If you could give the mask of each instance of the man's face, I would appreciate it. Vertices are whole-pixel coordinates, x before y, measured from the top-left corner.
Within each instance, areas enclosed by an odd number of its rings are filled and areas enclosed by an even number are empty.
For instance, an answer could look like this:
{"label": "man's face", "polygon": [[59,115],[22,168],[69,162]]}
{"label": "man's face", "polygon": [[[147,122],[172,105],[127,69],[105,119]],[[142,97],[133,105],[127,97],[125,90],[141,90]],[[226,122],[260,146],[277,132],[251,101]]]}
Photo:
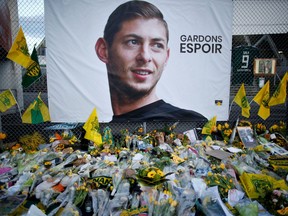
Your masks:
{"label": "man's face", "polygon": [[161,76],[162,72],[169,57],[169,49],[167,43],[167,34],[164,25],[156,19],[145,19],[140,18],[124,22],[121,29],[115,36],[112,45],[108,49],[108,57],[107,66],[110,85],[125,97],[140,98],[153,90]]}

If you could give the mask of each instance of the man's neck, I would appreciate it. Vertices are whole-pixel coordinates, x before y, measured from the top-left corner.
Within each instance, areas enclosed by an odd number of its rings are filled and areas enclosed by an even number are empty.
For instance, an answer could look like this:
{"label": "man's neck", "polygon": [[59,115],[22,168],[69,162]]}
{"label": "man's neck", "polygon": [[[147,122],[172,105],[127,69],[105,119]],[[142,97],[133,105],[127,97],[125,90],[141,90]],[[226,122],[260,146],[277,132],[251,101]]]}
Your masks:
{"label": "man's neck", "polygon": [[112,107],[114,115],[120,115],[137,109],[152,103],[157,101],[160,99],[155,95],[157,94],[151,94],[149,95],[141,98],[137,100],[133,99],[133,102],[132,100],[128,98],[118,97],[111,95]]}

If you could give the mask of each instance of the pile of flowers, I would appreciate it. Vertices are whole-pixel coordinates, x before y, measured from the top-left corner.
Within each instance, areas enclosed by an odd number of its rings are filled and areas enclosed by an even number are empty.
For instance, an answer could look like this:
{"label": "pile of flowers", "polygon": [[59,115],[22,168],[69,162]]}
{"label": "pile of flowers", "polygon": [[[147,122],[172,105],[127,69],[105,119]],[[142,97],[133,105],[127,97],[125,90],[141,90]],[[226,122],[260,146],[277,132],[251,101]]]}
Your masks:
{"label": "pile of flowers", "polygon": [[[138,215],[142,214],[155,215],[173,215],[210,214],[234,215],[249,214],[262,212],[266,214],[281,215],[287,214],[287,200],[288,188],[286,180],[288,173],[287,155],[281,156],[273,153],[260,144],[253,149],[238,148],[237,143],[229,143],[233,130],[227,122],[216,127],[226,141],[223,145],[218,142],[201,140],[191,141],[185,135],[174,131],[177,124],[168,125],[161,129],[153,130],[146,133],[141,125],[131,132],[127,129],[122,130],[120,140],[114,140],[111,129],[106,127],[103,133],[104,144],[92,150],[88,149],[80,151],[72,145],[59,142],[59,140],[72,140],[75,135],[71,133],[59,134],[54,134],[49,143],[45,143],[39,133],[28,149],[28,138],[22,139],[14,147],[0,154],[1,161],[0,168],[0,184],[1,188],[0,205],[13,203],[14,209],[3,209],[3,214],[22,214],[31,207],[32,202],[47,215],[78,215],[88,213],[98,215]],[[253,128],[256,136],[263,138],[270,142],[272,138],[267,136],[269,130],[262,123],[252,126],[250,122],[239,122],[239,124]],[[231,147],[238,152],[226,154]],[[18,148],[23,145],[23,151],[19,151],[13,148]],[[82,141],[77,139],[78,144]]]}

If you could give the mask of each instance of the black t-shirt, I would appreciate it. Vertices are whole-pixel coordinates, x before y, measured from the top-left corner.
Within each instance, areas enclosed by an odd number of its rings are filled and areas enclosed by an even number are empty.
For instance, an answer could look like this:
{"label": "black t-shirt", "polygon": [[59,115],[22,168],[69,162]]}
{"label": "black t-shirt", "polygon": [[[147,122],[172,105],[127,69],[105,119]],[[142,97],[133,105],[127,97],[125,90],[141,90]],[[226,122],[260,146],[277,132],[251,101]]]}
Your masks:
{"label": "black t-shirt", "polygon": [[134,122],[141,121],[194,121],[205,122],[208,120],[204,116],[194,111],[182,109],[165,102],[164,100],[159,100],[155,102],[147,105],[138,109],[132,111],[121,115],[114,115],[112,121],[110,122],[119,122],[136,121]]}

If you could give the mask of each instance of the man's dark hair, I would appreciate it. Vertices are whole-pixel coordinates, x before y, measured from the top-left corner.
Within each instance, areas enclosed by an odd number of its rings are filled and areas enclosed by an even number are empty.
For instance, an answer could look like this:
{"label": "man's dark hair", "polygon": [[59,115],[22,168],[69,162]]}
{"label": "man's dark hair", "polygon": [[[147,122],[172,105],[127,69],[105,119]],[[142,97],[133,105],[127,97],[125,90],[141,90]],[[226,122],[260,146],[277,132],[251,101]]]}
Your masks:
{"label": "man's dark hair", "polygon": [[122,23],[129,20],[133,19],[138,18],[152,19],[155,18],[161,21],[166,29],[167,35],[167,43],[169,39],[169,37],[168,26],[161,11],[154,5],[148,2],[144,1],[133,0],[122,4],[115,9],[109,17],[104,30],[104,38],[109,45],[110,46],[111,46],[115,35],[121,28]]}

